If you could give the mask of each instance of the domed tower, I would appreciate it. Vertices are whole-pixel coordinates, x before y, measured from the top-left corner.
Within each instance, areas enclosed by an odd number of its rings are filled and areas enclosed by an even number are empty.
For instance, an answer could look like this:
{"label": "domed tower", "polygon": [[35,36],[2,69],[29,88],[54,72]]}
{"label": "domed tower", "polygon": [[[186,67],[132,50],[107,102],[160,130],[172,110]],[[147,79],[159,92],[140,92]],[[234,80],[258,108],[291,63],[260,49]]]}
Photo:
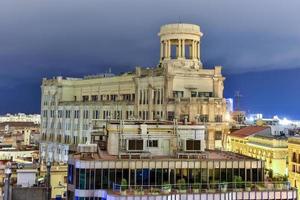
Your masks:
{"label": "domed tower", "polygon": [[161,43],[160,62],[163,65],[167,63],[173,63],[176,65],[180,65],[183,67],[193,68],[197,69],[202,68],[202,64],[200,58],[200,39],[203,34],[200,31],[200,26],[192,24],[185,24],[179,23],[177,24],[169,24],[161,26],[159,34]]}

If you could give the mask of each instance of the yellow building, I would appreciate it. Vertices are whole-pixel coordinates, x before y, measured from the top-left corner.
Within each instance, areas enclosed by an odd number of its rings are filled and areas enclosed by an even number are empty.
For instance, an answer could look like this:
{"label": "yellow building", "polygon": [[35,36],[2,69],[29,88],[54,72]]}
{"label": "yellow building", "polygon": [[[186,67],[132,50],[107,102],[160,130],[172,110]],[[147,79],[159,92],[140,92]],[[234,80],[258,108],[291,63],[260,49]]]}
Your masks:
{"label": "yellow building", "polygon": [[265,169],[273,170],[273,175],[287,175],[287,156],[288,152],[287,143],[287,138],[283,136],[275,136],[271,134],[271,128],[267,126],[249,126],[236,131],[230,134],[228,138],[228,150],[237,153],[242,154],[253,158],[262,159],[265,163]]}
{"label": "yellow building", "polygon": [[[67,190],[67,165],[53,165],[55,166],[51,166],[51,175],[50,179],[51,187],[52,191],[51,198],[55,198],[60,196],[60,197],[64,198],[66,196],[65,194]],[[47,172],[47,169],[45,165],[42,165],[40,169],[40,175],[42,176],[46,176]]]}
{"label": "yellow building", "polygon": [[300,137],[290,137],[288,140],[288,152],[289,162],[288,166],[289,180],[291,184],[292,187],[299,187],[300,185]]}

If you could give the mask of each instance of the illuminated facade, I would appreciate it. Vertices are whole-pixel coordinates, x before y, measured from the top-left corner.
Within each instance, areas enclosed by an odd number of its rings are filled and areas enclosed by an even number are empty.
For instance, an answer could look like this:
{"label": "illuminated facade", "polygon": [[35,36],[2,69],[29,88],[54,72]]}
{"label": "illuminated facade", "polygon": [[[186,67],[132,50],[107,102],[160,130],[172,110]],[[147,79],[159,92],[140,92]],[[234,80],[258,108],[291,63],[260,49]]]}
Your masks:
{"label": "illuminated facade", "polygon": [[217,66],[213,69],[204,69],[200,57],[200,41],[202,34],[198,25],[188,24],[169,24],[161,27],[159,34],[160,38],[160,60],[158,66],[151,68],[145,68],[137,67],[134,72],[129,72],[116,76],[105,74],[101,76],[90,76],[82,78],[66,78],[58,77],[51,79],[44,79],[41,88],[42,92],[41,109],[41,132],[43,136],[43,141],[40,146],[42,161],[47,159],[66,163],[68,159],[68,152],[78,144],[84,144],[91,141],[90,124],[93,119],[101,119],[108,120],[112,119],[153,121],[154,120],[171,121],[176,120],[193,124],[200,124],[205,125],[207,133],[206,148],[211,149],[222,149],[228,129],[228,121],[226,113],[226,100],[223,96],[223,84],[224,78],[221,72],[221,67]]}
{"label": "illuminated facade", "polygon": [[271,127],[249,126],[250,127],[243,128],[230,134],[228,137],[228,150],[254,158],[262,160],[265,162],[265,169],[269,169],[273,171],[273,175],[287,175],[287,156],[288,152],[287,145],[287,138],[284,136],[275,136],[271,135]]}
{"label": "illuminated facade", "polygon": [[[289,177],[288,177],[290,182],[293,187],[299,188],[300,184],[300,137],[290,137],[288,140],[288,154],[289,160],[288,169]],[[298,189],[298,193],[299,195],[299,191]]]}

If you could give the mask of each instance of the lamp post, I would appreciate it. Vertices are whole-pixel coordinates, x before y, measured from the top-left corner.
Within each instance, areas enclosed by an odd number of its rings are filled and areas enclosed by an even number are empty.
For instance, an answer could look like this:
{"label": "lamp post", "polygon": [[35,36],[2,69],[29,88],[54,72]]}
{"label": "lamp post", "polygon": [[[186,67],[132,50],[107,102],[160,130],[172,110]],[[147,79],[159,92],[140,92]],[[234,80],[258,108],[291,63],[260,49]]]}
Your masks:
{"label": "lamp post", "polygon": [[10,163],[7,163],[6,167],[4,173],[5,171],[5,179],[4,183],[5,181],[4,196],[4,200],[9,200],[10,198],[10,193],[9,195],[10,189],[10,177],[12,173],[11,168],[11,167]]}
{"label": "lamp post", "polygon": [[46,164],[47,170],[47,175],[46,173],[47,177],[47,186],[46,184],[47,188],[47,193],[46,191],[47,195],[46,198],[47,200],[51,200],[51,179],[50,181],[51,177],[50,173],[51,171],[51,162],[48,160]]}

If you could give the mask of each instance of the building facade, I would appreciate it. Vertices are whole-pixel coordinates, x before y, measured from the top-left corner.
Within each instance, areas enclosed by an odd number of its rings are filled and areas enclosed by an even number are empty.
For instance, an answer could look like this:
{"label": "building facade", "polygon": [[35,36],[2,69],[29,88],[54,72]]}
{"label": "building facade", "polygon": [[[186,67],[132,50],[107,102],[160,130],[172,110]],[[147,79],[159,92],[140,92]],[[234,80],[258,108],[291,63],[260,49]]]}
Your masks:
{"label": "building facade", "polygon": [[283,136],[275,136],[271,134],[271,127],[265,126],[249,126],[236,131],[232,133],[228,136],[228,150],[237,153],[242,154],[254,158],[262,160],[265,162],[265,169],[272,170],[273,175],[276,176],[276,175],[285,176],[288,174],[287,165],[288,148],[287,141],[287,137]]}
{"label": "building facade", "polygon": [[127,120],[154,120],[171,121],[175,119],[187,123],[205,125],[207,133],[206,149],[222,149],[228,129],[226,110],[226,101],[223,97],[223,87],[224,78],[221,73],[221,67],[217,66],[213,69],[204,69],[200,57],[201,34],[199,26],[190,24],[169,24],[161,27],[159,34],[160,38],[160,60],[158,66],[151,68],[137,67],[135,71],[115,76],[111,74],[105,74],[97,76],[89,76],[82,78],[70,78],[56,77],[52,79],[43,79],[41,90],[42,95],[41,106],[41,131],[43,135],[43,141],[40,146],[41,155],[43,160],[48,159],[58,162],[67,162],[68,154],[72,145],[83,144],[92,141],[90,132],[92,119],[101,119],[108,120],[112,119]]}

